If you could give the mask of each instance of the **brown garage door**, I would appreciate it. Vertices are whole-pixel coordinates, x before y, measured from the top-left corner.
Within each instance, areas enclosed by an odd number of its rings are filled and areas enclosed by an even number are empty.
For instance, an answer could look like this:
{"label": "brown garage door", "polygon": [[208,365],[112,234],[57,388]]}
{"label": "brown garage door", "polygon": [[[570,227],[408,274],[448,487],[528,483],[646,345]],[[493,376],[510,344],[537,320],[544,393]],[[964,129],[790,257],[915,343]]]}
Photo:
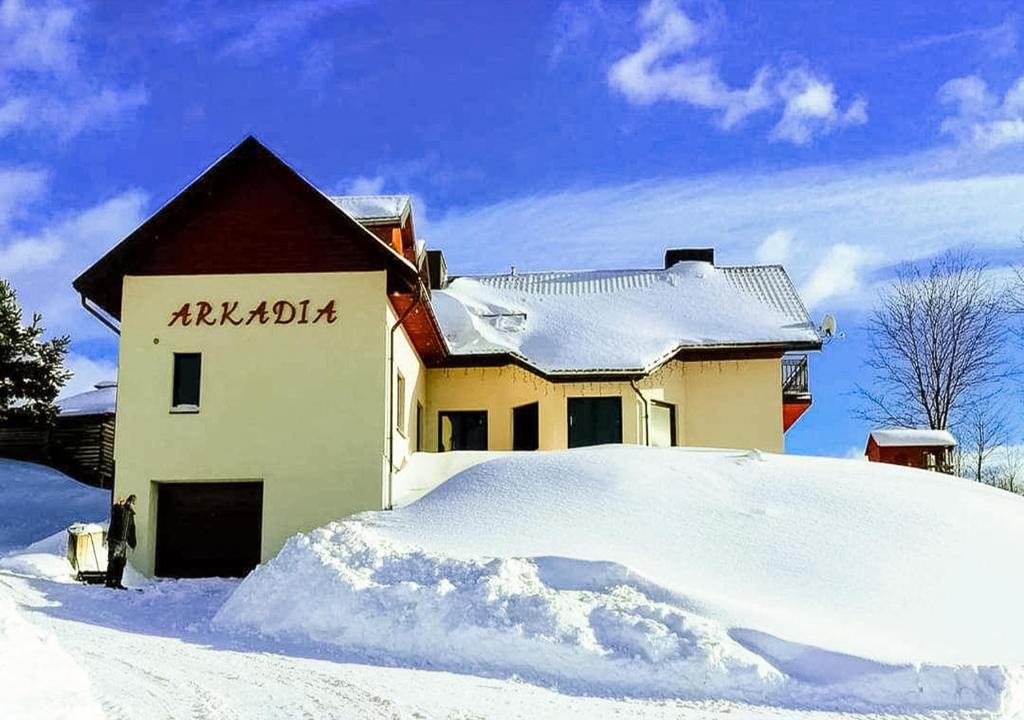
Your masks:
{"label": "brown garage door", "polygon": [[252,570],[261,560],[262,482],[202,483],[158,483],[155,574],[164,577],[240,577]]}

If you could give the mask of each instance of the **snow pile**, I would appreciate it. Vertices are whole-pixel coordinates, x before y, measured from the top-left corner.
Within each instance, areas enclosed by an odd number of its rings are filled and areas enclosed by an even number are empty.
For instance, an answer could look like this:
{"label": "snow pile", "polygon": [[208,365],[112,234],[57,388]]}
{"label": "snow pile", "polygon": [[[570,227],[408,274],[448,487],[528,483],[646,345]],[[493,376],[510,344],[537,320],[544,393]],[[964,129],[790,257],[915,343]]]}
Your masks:
{"label": "snow pile", "polygon": [[[367,513],[290,540],[277,558],[250,574],[218,614],[219,625],[284,639],[313,641],[412,666],[521,678],[586,694],[721,699],[823,709],[1007,709],[1024,681],[1024,625],[1018,611],[1024,578],[1012,569],[1024,540],[1024,499],[983,486],[922,471],[859,462],[730,452],[618,447],[503,456],[465,470],[410,506],[388,513]],[[429,474],[431,455],[413,462],[409,472]]]}
{"label": "snow pile", "polygon": [[109,492],[83,484],[53,469],[29,463],[0,459],[0,554],[23,547],[65,529],[75,521],[102,521],[108,518],[111,500]]}
{"label": "snow pile", "polygon": [[77,394],[57,401],[61,417],[80,416],[99,414],[113,414],[115,410],[117,385],[115,381],[103,381],[95,385],[93,390]]}
{"label": "snow pile", "polygon": [[87,674],[59,646],[52,634],[39,630],[19,615],[13,603],[5,597],[0,596],[0,688],[0,716],[6,720],[35,720],[42,717],[51,720],[89,720],[103,717],[103,712],[91,693]]}
{"label": "snow pile", "polygon": [[[432,292],[431,303],[453,354],[508,352],[519,356],[545,372],[649,369],[682,347],[759,343],[818,343],[819,337],[783,270],[777,267],[749,268],[719,268],[703,262],[680,262],[666,270],[570,272],[456,278],[443,289]],[[756,283],[747,277],[754,270],[762,272]],[[765,283],[761,293],[751,290]],[[789,295],[788,303],[777,299]]]}
{"label": "snow pile", "polygon": [[922,446],[929,447],[934,446],[953,447],[958,444],[952,434],[946,430],[936,430],[920,428],[897,428],[874,430],[870,434],[878,445],[883,447],[892,446]]}

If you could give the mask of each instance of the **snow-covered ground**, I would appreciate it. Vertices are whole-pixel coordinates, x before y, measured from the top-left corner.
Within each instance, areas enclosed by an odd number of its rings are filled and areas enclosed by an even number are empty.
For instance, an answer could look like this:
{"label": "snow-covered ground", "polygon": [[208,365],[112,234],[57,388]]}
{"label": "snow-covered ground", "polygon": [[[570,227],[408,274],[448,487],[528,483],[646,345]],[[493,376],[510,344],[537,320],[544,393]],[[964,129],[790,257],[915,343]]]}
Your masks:
{"label": "snow-covered ground", "polygon": [[[502,456],[468,468],[418,501],[392,513],[369,513],[293,539],[279,556],[245,580],[141,581],[143,592],[119,592],[75,584],[55,566],[44,572],[37,561],[16,567],[17,552],[0,567],[0,657],[35,653],[27,640],[11,646],[3,623],[40,633],[42,646],[63,660],[30,655],[87,682],[61,685],[86,710],[92,698],[109,718],[210,717],[627,717],[834,718],[868,710],[885,717],[988,718],[1019,713],[1024,624],[1016,611],[1024,584],[1012,560],[1024,537],[1024,500],[1000,491],[924,472],[845,461],[713,452],[618,447]],[[432,476],[461,465],[453,456],[417,456],[400,481],[405,488],[429,488]],[[30,548],[36,558],[61,552],[59,535]],[[21,687],[54,698],[53,683],[43,677]],[[9,693],[0,691],[0,717],[14,717]],[[10,483],[14,465],[0,468],[0,486]]]}

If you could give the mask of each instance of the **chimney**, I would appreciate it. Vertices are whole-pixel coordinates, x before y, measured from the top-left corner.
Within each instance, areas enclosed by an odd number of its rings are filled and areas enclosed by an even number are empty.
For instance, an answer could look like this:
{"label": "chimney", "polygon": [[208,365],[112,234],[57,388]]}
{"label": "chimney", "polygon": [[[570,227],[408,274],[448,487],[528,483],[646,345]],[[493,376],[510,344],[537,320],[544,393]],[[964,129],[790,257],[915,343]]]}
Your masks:
{"label": "chimney", "polygon": [[430,280],[429,284],[430,290],[443,289],[447,284],[447,270],[445,261],[441,250],[437,250],[427,249],[427,266]]}
{"label": "chimney", "polygon": [[714,265],[714,248],[675,248],[665,250],[664,263],[665,270],[680,262],[686,261],[697,262],[705,262]]}

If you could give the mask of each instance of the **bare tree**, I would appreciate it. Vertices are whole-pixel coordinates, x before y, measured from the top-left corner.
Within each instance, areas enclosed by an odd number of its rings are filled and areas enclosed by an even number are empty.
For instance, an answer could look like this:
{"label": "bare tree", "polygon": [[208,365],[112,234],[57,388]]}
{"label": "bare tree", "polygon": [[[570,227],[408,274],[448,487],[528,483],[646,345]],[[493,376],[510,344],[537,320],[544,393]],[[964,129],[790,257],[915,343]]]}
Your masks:
{"label": "bare tree", "polygon": [[1004,348],[1007,333],[1002,294],[988,278],[985,267],[966,252],[950,252],[932,261],[925,270],[917,265],[903,265],[889,289],[883,294],[868,326],[870,337],[867,365],[874,370],[873,384],[866,388],[859,385],[857,392],[865,402],[859,414],[877,425],[906,427],[923,426],[934,429],[945,429],[973,403],[986,401],[995,390],[997,381],[1009,375]]}
{"label": "bare tree", "polygon": [[1019,445],[1006,445],[1003,454],[1003,461],[999,469],[996,486],[1013,493],[1022,493],[1024,489],[1020,481],[1023,460]]}
{"label": "bare tree", "polygon": [[1006,414],[1003,406],[995,402],[979,402],[971,405],[963,420],[958,423],[958,433],[960,440],[957,451],[960,456],[959,474],[977,481],[992,484],[1003,474],[1006,458],[1004,457],[1010,433]]}

